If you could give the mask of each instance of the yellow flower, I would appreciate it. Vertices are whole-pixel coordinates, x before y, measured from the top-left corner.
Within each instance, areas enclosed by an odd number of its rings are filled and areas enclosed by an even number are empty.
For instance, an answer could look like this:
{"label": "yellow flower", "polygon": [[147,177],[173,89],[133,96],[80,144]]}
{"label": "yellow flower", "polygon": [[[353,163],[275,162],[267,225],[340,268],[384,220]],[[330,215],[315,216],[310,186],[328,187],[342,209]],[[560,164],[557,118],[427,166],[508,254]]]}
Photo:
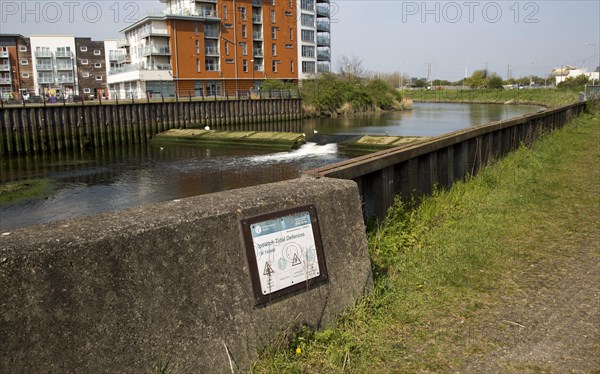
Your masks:
{"label": "yellow flower", "polygon": [[301,354],[302,353],[302,349],[299,347],[297,347],[295,351],[297,355]]}

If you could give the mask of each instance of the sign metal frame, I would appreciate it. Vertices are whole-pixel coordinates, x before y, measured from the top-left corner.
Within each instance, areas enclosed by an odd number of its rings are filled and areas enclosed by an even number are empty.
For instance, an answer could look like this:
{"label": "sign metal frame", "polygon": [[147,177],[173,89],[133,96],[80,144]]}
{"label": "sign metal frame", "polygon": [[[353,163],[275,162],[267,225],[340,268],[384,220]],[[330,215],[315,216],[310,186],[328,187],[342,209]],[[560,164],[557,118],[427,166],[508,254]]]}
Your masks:
{"label": "sign metal frame", "polygon": [[[309,290],[328,280],[328,276],[316,207],[313,205],[307,205],[265,214],[241,220],[242,230],[243,236],[255,300],[256,306],[273,301],[291,293],[303,290]],[[317,276],[296,284],[265,294],[262,291],[261,280],[253,235],[251,229],[252,225],[283,218],[300,213],[309,213],[315,248],[316,256],[319,272]]]}

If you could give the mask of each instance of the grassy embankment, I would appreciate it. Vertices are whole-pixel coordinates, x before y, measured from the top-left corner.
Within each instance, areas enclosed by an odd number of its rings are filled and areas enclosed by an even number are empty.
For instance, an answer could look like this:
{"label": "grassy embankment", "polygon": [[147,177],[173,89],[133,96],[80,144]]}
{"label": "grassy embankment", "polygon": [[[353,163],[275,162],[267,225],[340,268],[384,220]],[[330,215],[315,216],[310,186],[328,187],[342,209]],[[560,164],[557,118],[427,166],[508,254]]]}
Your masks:
{"label": "grassy embankment", "polygon": [[54,187],[51,181],[47,179],[31,179],[28,180],[13,182],[0,183],[0,204],[4,204],[32,199],[41,198],[50,195]]}
{"label": "grassy embankment", "polygon": [[597,196],[600,171],[598,167],[600,127],[599,111],[576,119],[564,128],[544,137],[530,149],[522,148],[482,171],[479,175],[465,182],[457,183],[447,192],[438,192],[422,201],[418,208],[410,209],[397,202],[381,226],[369,230],[369,249],[375,276],[375,290],[340,318],[335,327],[317,332],[306,329],[294,335],[289,345],[284,338],[264,351],[253,369],[256,373],[306,372],[317,373],[376,372],[438,372],[461,366],[469,358],[490,352],[495,347],[488,341],[478,338],[478,318],[498,306],[500,298],[516,294],[518,287],[514,281],[515,276],[529,273],[531,264],[566,255],[561,250],[550,251],[550,247],[569,248],[573,245],[590,245],[580,233],[590,232],[597,224],[600,203]]}
{"label": "grassy embankment", "polygon": [[579,93],[575,91],[562,89],[515,89],[511,90],[420,90],[406,91],[404,94],[415,101],[426,102],[445,102],[468,103],[499,103],[522,104],[532,104],[550,107],[555,107],[572,103],[579,100]]}

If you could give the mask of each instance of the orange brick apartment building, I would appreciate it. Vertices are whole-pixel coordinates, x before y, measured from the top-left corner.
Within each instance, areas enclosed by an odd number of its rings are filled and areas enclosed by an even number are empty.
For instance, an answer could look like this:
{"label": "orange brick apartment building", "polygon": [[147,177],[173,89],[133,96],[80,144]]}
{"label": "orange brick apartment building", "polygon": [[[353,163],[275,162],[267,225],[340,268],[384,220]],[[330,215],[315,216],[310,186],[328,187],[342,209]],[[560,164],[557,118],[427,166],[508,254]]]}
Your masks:
{"label": "orange brick apartment building", "polygon": [[[181,96],[232,96],[260,86],[265,79],[276,79],[297,83],[299,75],[299,68],[317,66],[316,52],[306,58],[314,58],[314,65],[302,64],[298,38],[302,29],[299,14],[301,8],[296,0],[161,0],[165,5],[165,10],[162,14],[147,16],[121,31],[125,34],[125,39],[114,43],[113,50],[108,51],[111,60],[108,81],[111,97]],[[301,0],[310,20],[310,8],[314,14],[312,21],[314,45],[316,51],[316,7],[315,0]],[[322,4],[329,1],[317,1]]]}

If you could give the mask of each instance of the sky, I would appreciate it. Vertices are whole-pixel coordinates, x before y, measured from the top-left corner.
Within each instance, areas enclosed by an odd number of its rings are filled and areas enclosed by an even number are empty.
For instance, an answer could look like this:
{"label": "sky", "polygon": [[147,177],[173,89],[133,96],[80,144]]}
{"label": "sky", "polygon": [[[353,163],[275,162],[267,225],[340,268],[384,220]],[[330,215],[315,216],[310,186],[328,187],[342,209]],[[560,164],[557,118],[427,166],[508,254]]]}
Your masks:
{"label": "sky", "polygon": [[[488,68],[505,78],[509,73],[515,78],[533,75],[544,77],[555,67],[572,65],[593,71],[600,63],[600,0],[580,1],[515,1],[408,1],[386,0],[332,0],[332,68],[337,71],[336,59],[340,56],[357,56],[362,62],[365,69],[378,72],[400,72],[411,77],[427,77],[429,70],[433,79],[459,80],[476,70]],[[163,6],[159,0],[131,1],[113,0],[80,1],[70,0],[44,1],[0,0],[0,33],[31,35],[72,35],[100,40],[121,38],[119,30],[134,22],[148,12],[161,10]]]}

